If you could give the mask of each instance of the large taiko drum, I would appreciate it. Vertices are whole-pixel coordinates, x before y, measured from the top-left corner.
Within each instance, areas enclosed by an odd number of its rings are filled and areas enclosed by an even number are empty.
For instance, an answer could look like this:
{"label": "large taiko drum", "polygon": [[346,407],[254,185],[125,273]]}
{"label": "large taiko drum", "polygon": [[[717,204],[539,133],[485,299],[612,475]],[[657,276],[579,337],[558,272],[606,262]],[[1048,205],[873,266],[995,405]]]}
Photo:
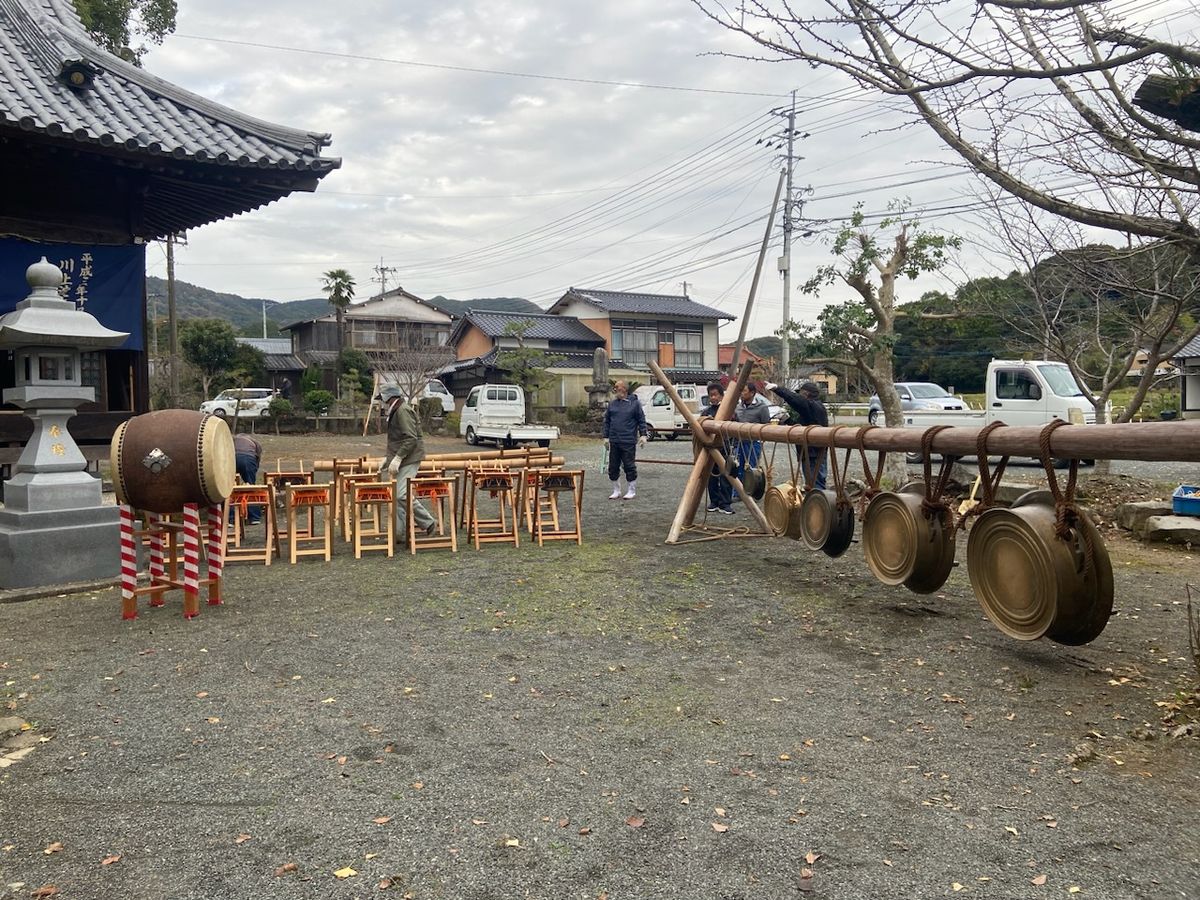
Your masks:
{"label": "large taiko drum", "polygon": [[114,434],[109,452],[117,501],[139,509],[163,513],[180,511],[188,503],[207,505],[223,502],[231,492],[235,477],[235,454],[232,435],[226,423],[216,416],[187,410],[171,409],[139,415],[121,424]]}

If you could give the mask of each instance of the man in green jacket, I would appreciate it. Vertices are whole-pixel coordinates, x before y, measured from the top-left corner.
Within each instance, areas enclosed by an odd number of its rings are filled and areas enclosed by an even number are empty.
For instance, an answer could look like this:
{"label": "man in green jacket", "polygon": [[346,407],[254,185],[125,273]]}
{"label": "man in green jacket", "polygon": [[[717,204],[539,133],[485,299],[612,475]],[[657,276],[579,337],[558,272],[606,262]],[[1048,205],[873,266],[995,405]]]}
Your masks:
{"label": "man in green jacket", "polygon": [[[388,399],[387,438],[386,456],[380,469],[391,471],[396,482],[396,503],[397,535],[400,540],[406,538],[405,504],[408,488],[408,480],[418,474],[419,466],[425,455],[419,419],[415,407],[397,395]],[[432,535],[436,528],[436,520],[420,501],[413,498],[414,523],[428,535]]]}

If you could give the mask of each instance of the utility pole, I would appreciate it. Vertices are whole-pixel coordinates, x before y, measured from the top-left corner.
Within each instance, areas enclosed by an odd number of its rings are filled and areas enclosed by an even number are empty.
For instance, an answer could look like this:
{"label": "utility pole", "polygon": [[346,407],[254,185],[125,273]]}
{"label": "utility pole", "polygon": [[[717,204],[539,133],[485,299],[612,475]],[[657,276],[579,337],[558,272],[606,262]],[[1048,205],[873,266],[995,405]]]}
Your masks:
{"label": "utility pole", "polygon": [[383,259],[381,257],[379,265],[373,268],[378,278],[372,279],[379,282],[381,286],[381,296],[387,294],[387,283],[389,274],[397,272],[397,268],[384,265]]}
{"label": "utility pole", "polygon": [[685,281],[682,282],[683,295],[686,299],[688,296],[688,286],[689,282]]}
{"label": "utility pole", "polygon": [[262,338],[267,339],[267,327],[266,304],[265,298],[262,302]]}
{"label": "utility pole", "polygon": [[172,408],[179,408],[179,361],[174,260],[174,234],[168,234],[166,238],[167,272],[168,325],[169,333],[169,394]]}
{"label": "utility pole", "polygon": [[788,113],[787,128],[786,191],[782,225],[783,233],[783,255],[780,261],[783,277],[782,315],[784,332],[782,336],[780,382],[785,385],[789,385],[790,367],[790,335],[786,330],[790,320],[791,263],[790,257],[791,239],[793,228],[793,177],[795,122],[795,101],[796,93],[794,89],[791,94],[791,106]]}

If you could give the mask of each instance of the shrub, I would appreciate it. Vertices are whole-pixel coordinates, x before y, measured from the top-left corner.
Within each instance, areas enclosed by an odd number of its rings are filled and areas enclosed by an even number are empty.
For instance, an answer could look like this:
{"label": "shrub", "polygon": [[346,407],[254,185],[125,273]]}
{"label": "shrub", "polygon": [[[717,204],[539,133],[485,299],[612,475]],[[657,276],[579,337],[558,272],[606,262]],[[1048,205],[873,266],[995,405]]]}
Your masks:
{"label": "shrub", "polygon": [[318,416],[324,415],[328,413],[335,399],[333,394],[329,391],[321,389],[316,389],[308,392],[304,396],[304,404],[306,409]]}
{"label": "shrub", "polygon": [[460,421],[460,412],[454,412],[445,415],[445,428],[448,433],[457,435],[459,431]]}
{"label": "shrub", "polygon": [[270,402],[268,409],[270,416],[275,419],[293,416],[295,412],[292,402],[288,399],[276,396]]}
{"label": "shrub", "polygon": [[587,422],[589,417],[589,406],[585,403],[580,403],[567,408],[566,413],[568,421],[575,424],[583,424]]}

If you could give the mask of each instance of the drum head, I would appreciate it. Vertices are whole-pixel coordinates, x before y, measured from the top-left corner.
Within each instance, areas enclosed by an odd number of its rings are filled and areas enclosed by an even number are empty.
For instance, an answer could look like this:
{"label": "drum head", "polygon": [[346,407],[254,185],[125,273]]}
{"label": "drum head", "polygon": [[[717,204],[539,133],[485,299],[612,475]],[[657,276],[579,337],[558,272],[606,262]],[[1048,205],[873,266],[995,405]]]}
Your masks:
{"label": "drum head", "polygon": [[129,496],[122,465],[122,447],[129,420],[120,423],[114,433],[110,443],[110,470],[112,475],[114,490],[118,504],[125,505],[129,504]]}
{"label": "drum head", "polygon": [[229,428],[224,420],[216,416],[207,416],[201,427],[198,443],[199,467],[202,490],[208,502],[213,504],[223,502],[230,494],[234,485],[236,471],[233,438]]}
{"label": "drum head", "polygon": [[803,541],[810,550],[822,550],[828,538],[832,525],[836,495],[833,491],[813,489],[804,495],[800,513]]}
{"label": "drum head", "polygon": [[773,532],[777,536],[785,534],[788,528],[792,509],[791,485],[784,485],[771,488],[766,494],[764,505],[764,512]]}
{"label": "drum head", "polygon": [[881,583],[894,586],[902,584],[912,575],[917,562],[918,527],[917,520],[921,513],[922,498],[916,494],[883,492],[875,496],[868,505],[864,519],[862,535],[864,554],[870,569]]}
{"label": "drum head", "polygon": [[1058,607],[1059,579],[1052,551],[1053,510],[1039,505],[1024,509],[991,508],[981,514],[969,533],[967,552],[968,572],[973,589],[984,613],[1002,632],[1018,640],[1031,641],[1043,637],[1054,623]]}

